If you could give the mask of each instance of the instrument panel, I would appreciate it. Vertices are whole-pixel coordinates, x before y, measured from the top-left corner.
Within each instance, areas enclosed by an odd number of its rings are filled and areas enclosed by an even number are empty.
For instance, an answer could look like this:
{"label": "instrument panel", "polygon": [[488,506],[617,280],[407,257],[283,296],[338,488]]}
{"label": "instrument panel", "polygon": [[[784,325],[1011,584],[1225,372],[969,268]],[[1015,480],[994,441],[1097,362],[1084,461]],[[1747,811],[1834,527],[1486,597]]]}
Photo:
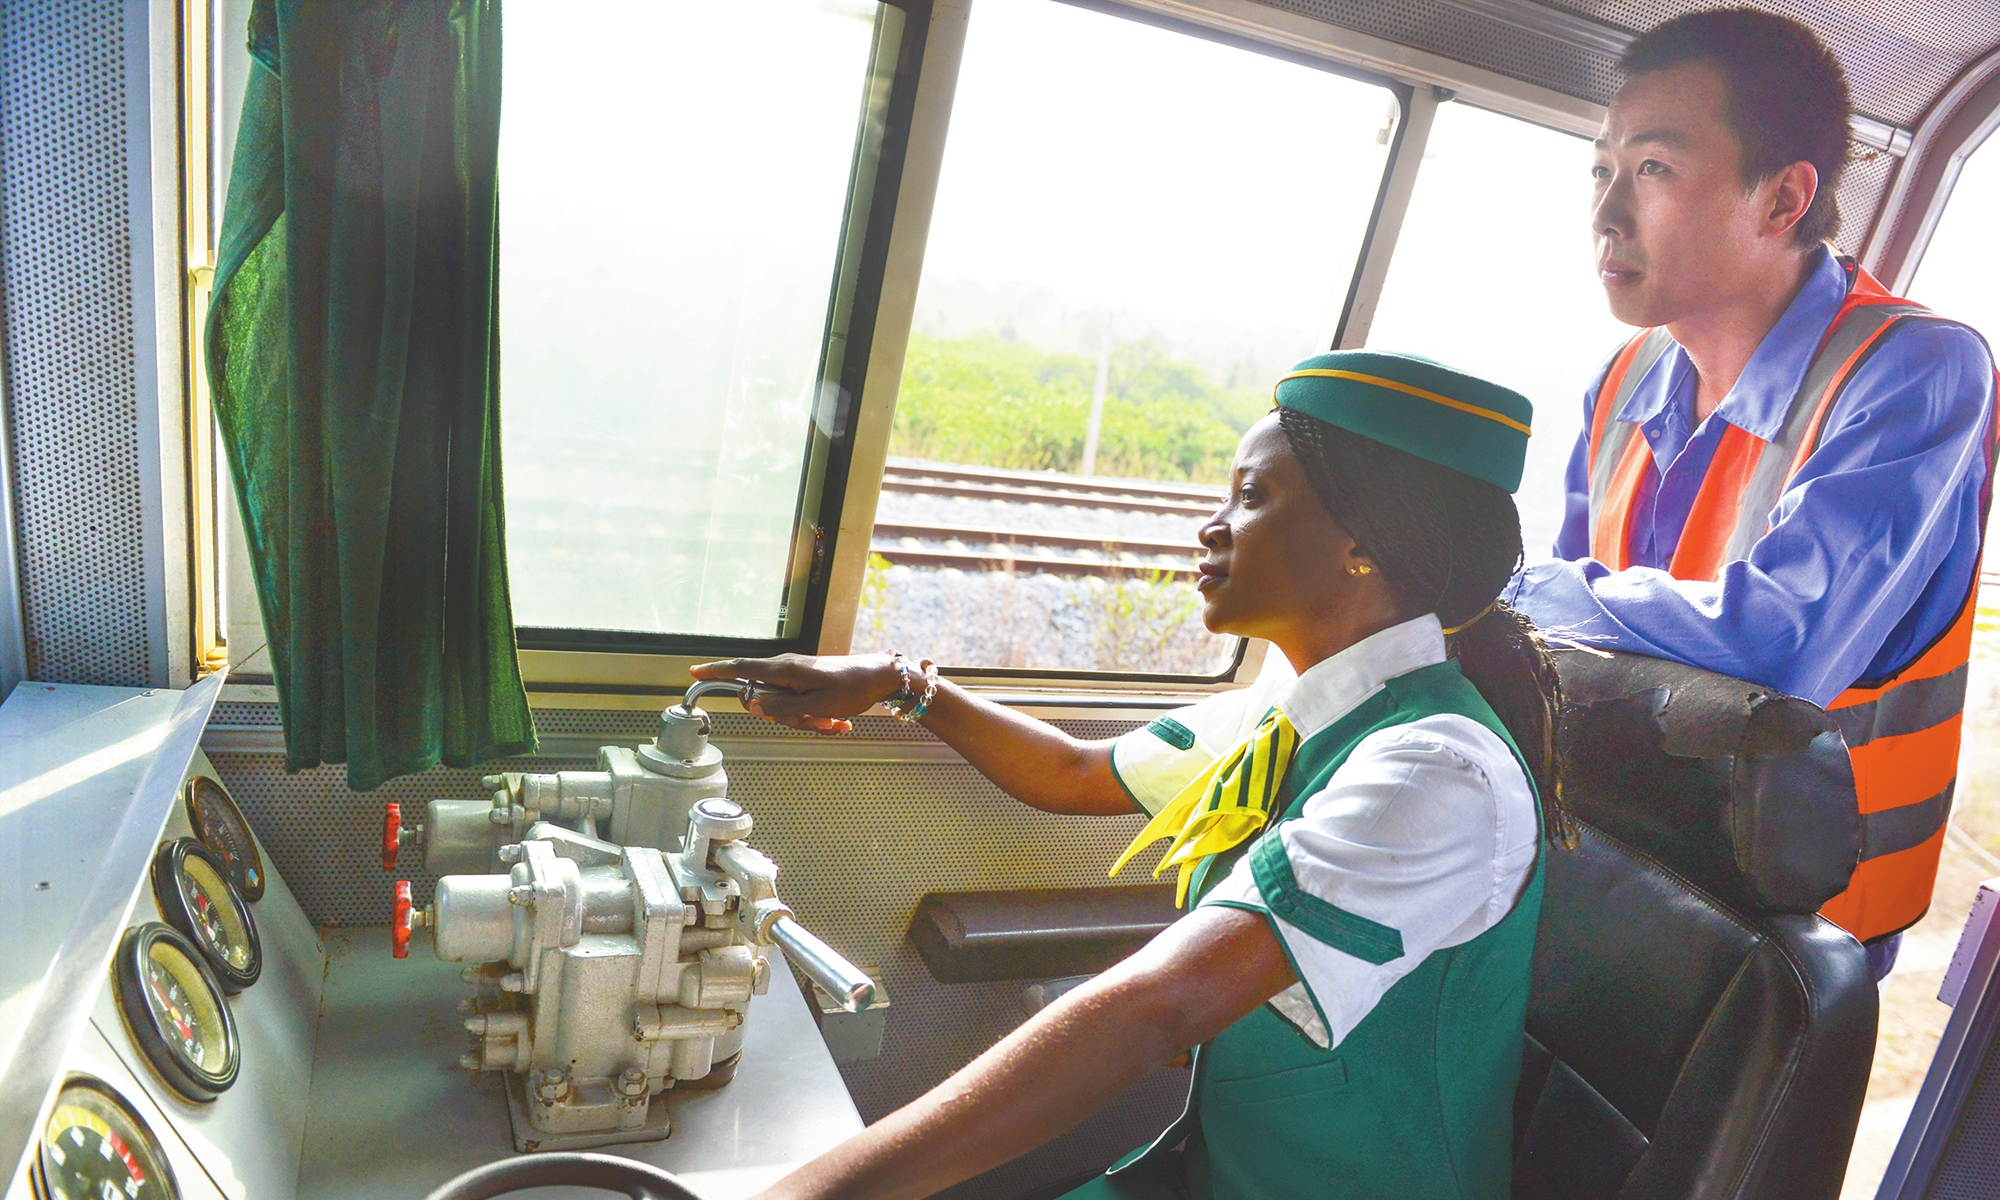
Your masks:
{"label": "instrument panel", "polygon": [[198,752],[155,845],[149,868],[90,1013],[83,1041],[66,1055],[67,1079],[35,1152],[5,1193],[8,1200],[288,1200],[296,1193],[326,957],[317,935],[282,879],[268,871],[263,848],[204,754]]}
{"label": "instrument panel", "polygon": [[44,1126],[32,1170],[38,1200],[178,1200],[180,1194],[162,1148],[148,1126],[108,1084],[88,1076],[74,1076],[64,1085]]}

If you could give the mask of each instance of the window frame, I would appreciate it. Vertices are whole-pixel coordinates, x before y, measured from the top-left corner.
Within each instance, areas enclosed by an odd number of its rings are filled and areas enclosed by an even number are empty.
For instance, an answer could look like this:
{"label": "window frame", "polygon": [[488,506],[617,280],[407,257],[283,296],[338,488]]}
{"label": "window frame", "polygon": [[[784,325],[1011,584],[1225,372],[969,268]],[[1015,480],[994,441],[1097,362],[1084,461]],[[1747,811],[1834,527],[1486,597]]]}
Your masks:
{"label": "window frame", "polygon": [[[884,0],[905,14],[874,183],[861,237],[851,323],[840,374],[846,416],[825,460],[820,522],[825,544],[804,599],[808,608],[795,638],[754,639],[521,627],[520,666],[534,706],[546,708],[650,708],[685,689],[687,665],[710,658],[848,652],[866,564],[970,6],[930,0]],[[1593,134],[1603,119],[1602,105],[1249,0],[1050,0],[1076,5],[1376,84],[1396,94],[1401,110],[1369,223],[1339,317],[1336,346],[1362,345],[1415,183],[1436,104],[1453,97],[1569,133]],[[208,411],[199,342],[214,231],[210,220],[217,63],[208,48],[223,0],[179,0],[184,297],[189,485],[191,612],[198,672],[226,663],[226,631],[219,628],[222,581],[212,414]],[[1268,645],[1249,639],[1226,671],[1211,677],[1018,668],[952,668],[946,673],[1001,702],[1052,716],[1142,715],[1249,682],[1265,662]],[[237,673],[234,699],[274,699],[269,674]],[[857,212],[851,208],[842,226],[845,245]]]}
{"label": "window frame", "polygon": [[2000,50],[1995,50],[1968,68],[1933,105],[1912,138],[1910,151],[1899,161],[1895,175],[1859,257],[1896,295],[1904,294],[1913,283],[1967,160],[2000,130]]}
{"label": "window frame", "polygon": [[187,490],[188,569],[190,585],[188,635],[192,679],[197,680],[229,666],[224,606],[226,587],[219,471],[227,469],[217,454],[217,434],[202,352],[202,333],[208,311],[217,250],[215,120],[218,83],[212,49],[223,0],[178,0],[174,7],[178,103],[180,312],[184,398],[182,420]]}

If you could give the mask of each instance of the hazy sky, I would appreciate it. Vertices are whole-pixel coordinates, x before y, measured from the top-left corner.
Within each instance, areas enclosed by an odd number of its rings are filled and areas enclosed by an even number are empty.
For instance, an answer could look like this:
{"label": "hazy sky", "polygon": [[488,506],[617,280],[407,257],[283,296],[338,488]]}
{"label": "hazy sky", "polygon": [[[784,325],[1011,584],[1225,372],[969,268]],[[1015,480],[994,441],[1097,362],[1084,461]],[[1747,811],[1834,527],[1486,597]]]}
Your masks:
{"label": "hazy sky", "polygon": [[1376,85],[1049,0],[978,0],[973,9],[925,264],[926,279],[1040,283],[1074,304],[1252,328],[1273,325],[1296,329],[1307,346],[1344,294],[1386,157],[1376,138],[1392,111],[1392,94]]}
{"label": "hazy sky", "polygon": [[[1046,0],[979,0],[973,10],[926,261],[918,323],[963,329],[939,304],[964,303],[962,283],[1038,285],[1080,309],[1113,308],[1121,337],[1141,336],[1150,323],[1225,327],[1292,331],[1278,363],[1324,348],[1345,295],[1387,154],[1378,140],[1394,101],[1387,89],[1281,59]],[[1438,118],[1369,344],[1427,354],[1514,386],[1537,403],[1537,433],[1520,502],[1534,553],[1545,550],[1560,514],[1559,475],[1580,422],[1581,389],[1627,331],[1609,317],[1592,266],[1588,219],[1590,149],[1585,139],[1451,103]],[[1217,357],[1208,344],[1178,348],[1196,360]],[[1046,335],[1048,324],[1022,322],[1023,336]]]}
{"label": "hazy sky", "polygon": [[725,3],[595,0],[584,20],[571,0],[508,0],[506,92],[500,139],[503,435],[514,608],[519,623],[766,636],[774,631],[788,573],[800,475],[870,58],[875,5],[842,0],[735,0]]}
{"label": "hazy sky", "polygon": [[1909,291],[1910,297],[1980,330],[1991,340],[2000,338],[2000,288],[1994,284],[1996,269],[2000,269],[2000,227],[1991,218],[2000,208],[2000,139],[1990,139],[1968,160]]}

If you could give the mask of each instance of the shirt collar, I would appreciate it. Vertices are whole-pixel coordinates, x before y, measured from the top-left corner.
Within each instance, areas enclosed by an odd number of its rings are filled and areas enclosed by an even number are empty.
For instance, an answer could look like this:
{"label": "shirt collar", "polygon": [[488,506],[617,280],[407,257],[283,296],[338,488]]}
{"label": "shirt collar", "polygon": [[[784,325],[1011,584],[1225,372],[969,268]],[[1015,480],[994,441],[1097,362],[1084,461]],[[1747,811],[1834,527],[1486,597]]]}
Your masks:
{"label": "shirt collar", "polygon": [[[1829,247],[1821,245],[1803,287],[1761,342],[1717,412],[1724,420],[1767,442],[1776,437],[1822,338],[1846,298],[1849,286],[1844,269]],[[1659,415],[1694,374],[1683,349],[1676,343],[1653,366],[1616,415],[1618,419],[1641,424]]]}
{"label": "shirt collar", "polygon": [[1371,635],[1303,672],[1277,702],[1304,741],[1327,729],[1381,689],[1388,680],[1446,660],[1446,647],[1440,623],[1435,614],[1426,614]]}

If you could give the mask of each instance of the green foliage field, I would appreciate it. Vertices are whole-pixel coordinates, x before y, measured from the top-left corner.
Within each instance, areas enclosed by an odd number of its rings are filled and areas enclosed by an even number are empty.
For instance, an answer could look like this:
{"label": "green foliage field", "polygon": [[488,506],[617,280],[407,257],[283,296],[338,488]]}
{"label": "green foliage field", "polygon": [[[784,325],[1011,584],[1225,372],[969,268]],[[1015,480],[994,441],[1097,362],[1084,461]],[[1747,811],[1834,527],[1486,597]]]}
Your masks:
{"label": "green foliage field", "polygon": [[[948,340],[914,334],[907,354],[891,442],[891,454],[932,460],[1030,470],[1077,471],[1081,459],[1097,362],[1089,356],[1048,353],[990,335]],[[1196,365],[1168,359],[1155,344],[1141,340],[1114,348],[1095,471],[1100,475],[1224,484],[1239,435],[1269,408],[1268,391],[1222,387]]]}

